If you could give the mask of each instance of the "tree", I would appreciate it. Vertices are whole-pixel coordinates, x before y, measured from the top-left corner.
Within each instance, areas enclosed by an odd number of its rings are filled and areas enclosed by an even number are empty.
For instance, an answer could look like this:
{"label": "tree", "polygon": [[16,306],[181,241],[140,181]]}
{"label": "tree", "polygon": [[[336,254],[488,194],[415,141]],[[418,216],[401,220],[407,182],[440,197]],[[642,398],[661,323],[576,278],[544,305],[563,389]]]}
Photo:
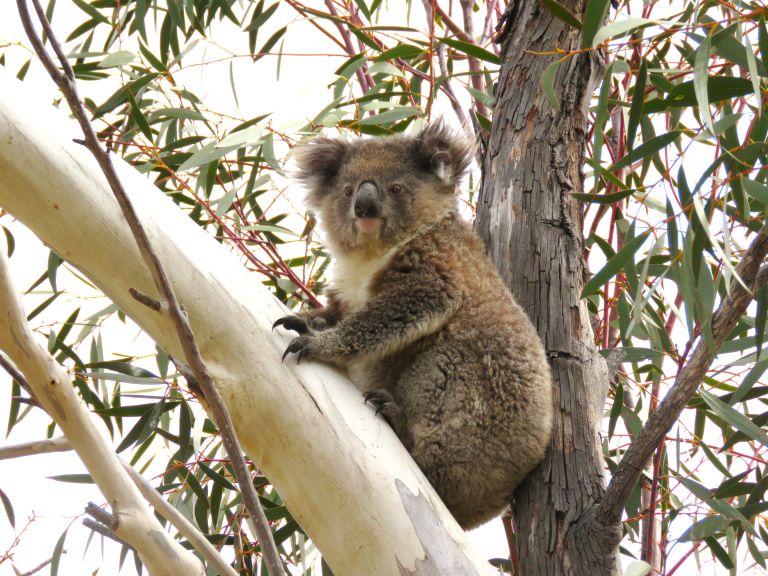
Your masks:
{"label": "tree", "polygon": [[[322,128],[376,135],[404,130],[442,108],[478,137],[482,175],[475,224],[513,292],[537,324],[551,359],[558,410],[551,452],[516,495],[513,517],[522,574],[618,573],[619,552],[641,558],[656,572],[672,574],[701,550],[727,569],[764,564],[765,444],[761,351],[766,317],[766,291],[759,270],[768,249],[764,232],[766,124],[761,94],[768,37],[761,11],[745,5],[685,4],[678,14],[656,4],[620,5],[616,22],[603,27],[609,2],[424,3],[420,24],[393,27],[380,2],[326,2],[322,10],[289,0],[283,4],[216,2],[155,3],[98,1],[76,4],[87,20],[69,34],[74,75],[94,86],[120,80],[111,96],[84,98],[103,142],[149,175],[191,219],[241,256],[288,305],[315,305],[327,265],[327,255],[313,242],[311,214],[303,222],[279,209],[281,145]],[[161,487],[188,508],[204,532],[234,536],[216,543],[233,549],[236,568],[249,573],[257,550],[242,526],[242,510],[210,421],[203,426],[207,448],[195,456],[190,433],[196,413],[183,376],[168,370],[167,352],[179,350],[171,330],[158,328],[157,376],[136,360],[107,359],[99,349],[99,322],[117,309],[108,308],[88,319],[79,335],[72,331],[80,314],[67,311],[49,337],[49,350],[74,373],[74,384],[85,402],[119,438],[119,452],[134,446],[133,464],[147,460],[162,437],[178,447],[162,474]],[[238,53],[257,63],[274,50],[280,63],[291,54],[291,27],[282,24],[292,10],[345,54],[333,85],[333,100],[298,130],[286,131],[260,113],[232,120],[233,113],[216,114],[179,79],[197,53],[190,44],[237,32],[248,47],[226,53],[234,77]],[[283,427],[281,433],[244,442],[247,451],[266,471],[271,466],[298,525],[266,480],[257,482],[285,562],[301,563],[305,551],[295,535],[307,529],[338,574],[351,573],[343,551],[359,534],[338,538],[338,517],[321,525],[307,513],[320,498],[279,468],[278,455],[301,454]],[[74,264],[105,290],[120,286],[103,255],[90,255],[73,225],[71,245],[51,256],[39,283],[49,283],[56,301],[58,269]],[[245,380],[245,343],[212,370],[237,423],[247,420],[231,383]],[[194,289],[181,299],[194,320],[200,302],[221,307],[220,319],[237,315],[216,299],[217,284],[195,276]],[[0,205],[32,227],[59,233],[13,194],[0,192]],[[158,402],[131,407],[121,386],[133,380],[157,385]],[[271,393],[254,420],[270,425],[287,397]],[[123,293],[107,292],[122,311],[150,319],[142,304]],[[124,288],[142,276],[136,253],[124,258]],[[24,398],[16,379],[9,428],[19,419]],[[445,546],[439,532],[418,532],[421,545]],[[415,552],[395,536],[385,544],[410,559]],[[306,420],[329,413],[304,398]],[[0,190],[19,180],[6,160]],[[258,343],[276,358],[281,343],[266,338]],[[296,379],[291,369],[267,369],[274,379]],[[126,235],[115,243],[121,250],[132,244]],[[41,177],[29,169],[25,183]],[[390,495],[402,505],[404,490]],[[357,447],[344,447],[353,462]],[[123,423],[137,417],[122,436]],[[413,4],[414,20],[423,8]]]}

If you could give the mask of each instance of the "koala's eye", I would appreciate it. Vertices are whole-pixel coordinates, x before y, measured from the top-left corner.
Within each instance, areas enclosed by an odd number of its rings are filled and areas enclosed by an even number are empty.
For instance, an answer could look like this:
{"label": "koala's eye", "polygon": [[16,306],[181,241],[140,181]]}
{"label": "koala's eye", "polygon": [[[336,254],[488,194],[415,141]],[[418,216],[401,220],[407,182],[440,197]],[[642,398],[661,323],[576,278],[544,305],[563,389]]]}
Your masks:
{"label": "koala's eye", "polygon": [[350,186],[348,185],[344,187],[344,195],[347,197],[351,197],[353,193],[353,188]]}
{"label": "koala's eye", "polygon": [[399,194],[402,190],[402,186],[399,184],[393,184],[390,189],[392,193],[397,194]]}

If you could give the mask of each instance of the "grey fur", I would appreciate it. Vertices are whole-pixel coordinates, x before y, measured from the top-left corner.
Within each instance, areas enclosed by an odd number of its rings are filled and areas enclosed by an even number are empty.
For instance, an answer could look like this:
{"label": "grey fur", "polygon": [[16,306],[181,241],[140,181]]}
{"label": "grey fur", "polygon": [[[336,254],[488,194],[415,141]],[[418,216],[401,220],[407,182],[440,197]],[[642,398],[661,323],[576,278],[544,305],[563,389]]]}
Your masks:
{"label": "grey fur", "polygon": [[385,417],[460,524],[471,529],[500,513],[508,504],[516,486],[543,457],[552,431],[552,382],[542,344],[532,324],[505,287],[477,236],[457,214],[456,188],[471,159],[473,149],[440,124],[433,124],[414,137],[398,136],[350,142],[321,138],[297,148],[298,177],[309,187],[309,204],[318,212],[336,267],[325,308],[279,319],[275,324],[299,332],[285,352],[341,366]]}

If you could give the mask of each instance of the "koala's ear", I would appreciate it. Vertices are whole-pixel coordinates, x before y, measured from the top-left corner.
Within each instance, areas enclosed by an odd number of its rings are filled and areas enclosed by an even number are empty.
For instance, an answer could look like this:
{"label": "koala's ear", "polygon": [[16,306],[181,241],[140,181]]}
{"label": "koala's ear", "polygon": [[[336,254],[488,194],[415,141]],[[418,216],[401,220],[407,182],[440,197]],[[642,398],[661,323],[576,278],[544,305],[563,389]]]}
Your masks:
{"label": "koala's ear", "polygon": [[326,188],[337,174],[340,168],[345,161],[351,145],[343,140],[323,137],[317,137],[295,147],[292,153],[295,160],[296,169],[293,173],[294,177],[303,183],[310,192],[310,200],[323,194]]}
{"label": "koala's ear", "polygon": [[447,184],[457,185],[471,163],[474,153],[474,146],[464,137],[459,135],[449,128],[441,121],[436,121],[422,129],[415,139],[415,151],[419,159],[426,168],[434,173]]}

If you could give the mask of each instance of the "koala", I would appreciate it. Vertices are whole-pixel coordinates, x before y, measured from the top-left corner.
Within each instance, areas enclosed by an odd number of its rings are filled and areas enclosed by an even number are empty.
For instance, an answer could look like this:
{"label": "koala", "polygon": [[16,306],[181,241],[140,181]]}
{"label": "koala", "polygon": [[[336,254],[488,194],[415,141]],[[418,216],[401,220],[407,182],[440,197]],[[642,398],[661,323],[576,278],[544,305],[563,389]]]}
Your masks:
{"label": "koala", "polygon": [[544,456],[552,428],[552,385],[548,363],[540,340],[532,324],[506,288],[479,239],[458,213],[457,187],[472,158],[473,148],[440,123],[433,123],[414,136],[399,135],[351,142],[340,139],[318,138],[296,148],[297,177],[308,189],[308,205],[316,211],[335,265],[324,308],[278,319],[274,325],[298,332],[284,353],[345,368],[353,382],[389,423],[463,529],[477,527],[505,510],[517,485]]}

